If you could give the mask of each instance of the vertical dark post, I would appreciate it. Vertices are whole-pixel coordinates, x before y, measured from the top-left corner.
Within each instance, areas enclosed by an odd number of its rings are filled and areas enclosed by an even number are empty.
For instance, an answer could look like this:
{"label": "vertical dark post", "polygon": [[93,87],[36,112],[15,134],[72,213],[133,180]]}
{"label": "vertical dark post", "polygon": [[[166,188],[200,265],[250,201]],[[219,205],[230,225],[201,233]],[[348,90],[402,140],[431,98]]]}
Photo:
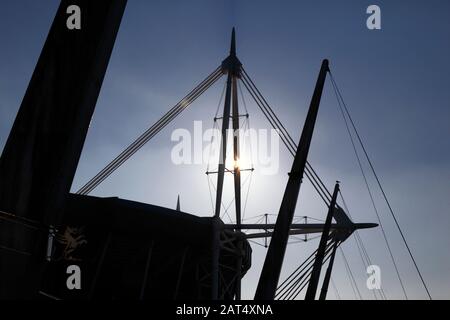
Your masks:
{"label": "vertical dark post", "polygon": [[174,299],[175,301],[178,297],[179,289],[181,282],[182,277],[184,270],[184,266],[186,258],[186,257],[189,247],[186,247],[183,251],[181,259],[179,271],[175,288],[174,293]]}
{"label": "vertical dark post", "polygon": [[234,75],[232,84],[233,92],[232,122],[233,126],[233,140],[234,162],[234,179],[235,201],[236,221],[237,229],[240,230],[241,220],[241,181],[239,161],[240,154],[239,147],[239,111],[238,106],[237,83],[237,77]]}
{"label": "vertical dark post", "polygon": [[235,56],[235,33],[233,28],[230,50],[230,54],[228,58],[222,63],[222,68],[224,72],[228,72],[225,98],[223,114],[222,122],[220,155],[218,167],[218,174],[217,187],[216,198],[215,217],[220,217],[220,213],[222,197],[226,158],[227,142],[227,134],[229,127],[229,120],[230,116],[232,87],[233,79],[234,75],[229,64],[224,62],[231,60],[230,58]]}
{"label": "vertical dark post", "polygon": [[214,300],[218,299],[219,281],[219,269],[220,247],[220,216],[224,179],[227,144],[227,134],[229,126],[230,110],[231,92],[232,76],[229,72],[227,80],[227,84],[222,124],[221,147],[218,168],[218,175],[216,195],[216,201],[215,214],[213,220],[213,235],[212,244],[211,279],[212,283],[211,288],[211,298]]}
{"label": "vertical dark post", "polygon": [[176,207],[176,211],[180,211],[181,210],[180,205],[180,196],[178,195]]}
{"label": "vertical dark post", "polygon": [[98,280],[99,277],[103,267],[104,261],[108,251],[111,242],[112,236],[112,232],[109,232],[107,237],[103,245],[103,248],[98,262],[94,276],[92,281],[90,290],[89,291],[89,299],[92,299],[94,296]]}
{"label": "vertical dark post", "polygon": [[[304,237],[304,241],[307,242],[308,240],[308,233],[305,233]],[[308,222],[308,220],[307,216],[304,217],[305,221],[305,226]]]}
{"label": "vertical dark post", "polygon": [[[47,225],[58,225],[62,220],[65,199],[70,189],[91,119],[105,74],[126,4],[127,0],[62,0],[7,141],[0,160],[0,210]],[[33,272],[39,268],[35,265],[45,256],[45,233],[38,239],[27,231],[0,226],[0,245],[5,245],[13,249],[17,247],[29,247],[31,258],[10,254],[0,253],[0,296],[10,297],[25,297],[32,292],[36,292],[36,276]],[[70,29],[70,17],[78,12],[73,10],[75,5],[80,11],[80,29]]]}
{"label": "vertical dark post", "polygon": [[229,126],[230,110],[232,76],[229,72],[227,79],[227,83],[222,122],[221,139],[220,157],[219,159],[218,170],[217,189],[216,196],[215,217],[219,218],[220,216],[223,188],[225,170],[225,166],[227,147],[227,134]]}
{"label": "vertical dark post", "polygon": [[238,255],[236,265],[236,285],[235,296],[236,300],[241,300],[241,291],[242,269],[243,249],[243,239],[240,233],[239,234],[237,242],[237,249]]}
{"label": "vertical dark post", "polygon": [[328,266],[324,279],[322,286],[321,292],[320,293],[319,300],[326,300],[327,293],[329,285],[331,278],[332,270],[334,262],[336,252],[338,244],[339,243],[335,240],[333,245],[333,249]]}
{"label": "vertical dark post", "polygon": [[211,251],[212,249],[211,256],[211,300],[217,300],[219,296],[219,275],[220,267],[219,269],[220,253],[220,245],[221,223],[219,217],[213,217],[212,222],[212,232]]}
{"label": "vertical dark post", "polygon": [[[240,71],[240,66],[235,64],[234,64],[230,71],[233,75],[232,84],[232,115],[233,137],[233,146],[234,168],[234,180],[235,202],[236,223],[238,232],[240,230],[241,224],[241,181],[239,161],[240,156],[239,143],[239,132],[240,128],[239,123],[239,118],[238,95],[237,83]],[[241,285],[242,251],[242,239],[239,235],[237,244],[238,254],[236,265],[237,274],[236,275],[236,299],[241,300]],[[235,32],[233,28],[232,37],[232,46],[230,55],[234,57],[236,56],[235,47]]]}
{"label": "vertical dark post", "polygon": [[[241,64],[236,55],[235,31],[233,27],[229,56],[222,62],[222,71],[228,73],[223,115],[222,121],[221,144],[220,155],[218,169],[218,175],[216,193],[216,202],[214,220],[214,231],[212,249],[212,298],[217,300],[218,294],[218,283],[220,240],[220,215],[222,199],[226,157],[227,145],[227,136],[229,125],[231,106],[231,102],[233,105],[233,129],[235,133],[239,128],[237,89],[237,79],[240,73],[241,68]],[[234,176],[236,203],[236,212],[237,224],[240,224],[240,169],[236,166],[239,155],[239,148],[236,134],[233,139],[234,151],[234,168],[235,178]],[[237,285],[240,286],[240,277],[239,277]],[[240,295],[239,288],[238,295]],[[239,264],[239,258],[237,263]]]}
{"label": "vertical dark post", "polygon": [[148,279],[151,261],[154,244],[154,240],[153,240],[149,242],[149,245],[147,255],[146,263],[144,271],[144,275],[141,287],[140,296],[140,300],[143,300],[145,296],[145,292],[148,284]]}
{"label": "vertical dark post", "polygon": [[[63,0],[60,5],[10,134],[0,160],[0,208],[7,212],[50,224],[59,222],[65,197],[69,192],[110,57],[127,0],[109,0],[101,1],[79,0]],[[69,29],[66,24],[70,16],[66,10],[76,4],[80,9],[81,29]]]}
{"label": "vertical dark post", "polygon": [[328,60],[324,60],[322,64],[308,112],[290,174],[271,240],[255,295],[255,299],[262,300],[262,299],[273,300],[275,295],[276,290],[282,266],[290,229],[304,172],[306,162],[317,116],[324,84],[328,70]]}
{"label": "vertical dark post", "polygon": [[336,183],[331,201],[326,219],[322,233],[321,239],[319,245],[314,262],[313,268],[305,297],[305,300],[314,300],[315,298],[320,276],[322,266],[325,256],[326,249],[333,216],[333,213],[335,209],[337,196],[339,191],[339,183]]}
{"label": "vertical dark post", "polygon": [[266,227],[265,231],[266,235],[264,239],[265,244],[265,248],[269,247],[268,246],[268,241],[267,243],[268,238],[267,233],[268,235],[267,223],[268,225],[268,214],[265,214],[265,223]]}

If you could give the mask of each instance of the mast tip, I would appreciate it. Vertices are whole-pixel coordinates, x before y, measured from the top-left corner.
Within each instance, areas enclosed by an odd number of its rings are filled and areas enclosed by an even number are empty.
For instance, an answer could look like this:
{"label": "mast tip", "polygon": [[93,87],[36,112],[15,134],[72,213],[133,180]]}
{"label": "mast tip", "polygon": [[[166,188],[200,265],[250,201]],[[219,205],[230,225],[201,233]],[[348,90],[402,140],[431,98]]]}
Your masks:
{"label": "mast tip", "polygon": [[233,27],[232,30],[231,44],[230,49],[230,55],[235,56],[236,54],[236,48],[235,31],[235,27]]}

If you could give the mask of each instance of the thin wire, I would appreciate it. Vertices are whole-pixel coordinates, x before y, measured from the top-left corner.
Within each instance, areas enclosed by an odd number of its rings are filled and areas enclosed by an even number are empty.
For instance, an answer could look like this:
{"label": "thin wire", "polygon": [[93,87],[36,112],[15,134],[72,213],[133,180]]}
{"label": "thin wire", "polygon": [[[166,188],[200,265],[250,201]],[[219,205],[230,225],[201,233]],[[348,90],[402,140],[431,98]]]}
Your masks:
{"label": "thin wire", "polygon": [[142,147],[174,119],[204,92],[222,76],[221,68],[219,67],[212,73],[186,96],[173,107],[161,118],[141,135],[105,167],[83,186],[75,193],[79,194],[88,194],[107,178]]}
{"label": "thin wire", "polygon": [[244,204],[243,217],[244,219],[245,217],[245,215],[248,201],[249,195],[249,193],[251,185],[253,174],[254,173],[250,173],[250,180],[248,186],[247,192]]}
{"label": "thin wire", "polygon": [[212,192],[211,190],[210,179],[209,175],[206,175],[208,184],[208,187],[210,195],[211,204],[212,208],[212,212],[214,212],[214,206]]}
{"label": "thin wire", "polygon": [[406,248],[418,274],[423,285],[430,300],[432,300],[432,297],[426,283],[418,266],[410,248],[408,244],[405,236],[396,217],[389,201],[379,179],[377,174],[362,141],[355,124],[350,114],[346,104],[338,87],[334,80],[334,79],[330,71],[330,77],[332,81],[336,85],[337,91],[341,100],[347,115],[354,130],[362,149],[368,162],[386,203],[388,207],[392,217],[401,236]]}
{"label": "thin wire", "polygon": [[[368,265],[372,265],[371,259],[365,247],[361,237],[359,233],[359,230],[355,230],[355,235],[356,233],[355,239],[359,250],[362,250],[363,254],[365,257],[367,262],[366,267],[366,269]],[[351,219],[353,220],[352,216],[348,207],[345,200],[341,190],[340,189],[339,194],[340,196],[345,209]],[[382,298],[382,299],[387,300],[385,293],[383,288],[380,288],[380,294]],[[373,291],[375,296],[376,296],[375,291]],[[361,245],[361,249],[360,248]]]}
{"label": "thin wire", "polygon": [[217,118],[220,110],[220,106],[222,105],[222,101],[226,90],[226,82],[224,82],[224,83],[221,95],[219,101],[219,103],[218,103],[215,115],[215,118]]}
{"label": "thin wire", "polygon": [[333,278],[334,277],[331,277],[331,281],[332,287],[334,291],[334,293],[337,299],[340,300],[341,300],[341,297],[338,290],[337,286],[336,286],[334,281]]}
{"label": "thin wire", "polygon": [[343,258],[344,259],[345,267],[350,278],[350,281],[353,289],[353,284],[355,288],[358,296],[360,300],[362,300],[362,296],[360,292],[356,282],[354,276],[347,259],[343,249],[341,248],[343,247],[339,247]]}
{"label": "thin wire", "polygon": [[260,246],[265,247],[264,245],[257,242],[253,240],[249,239],[248,240],[248,241],[255,244]]}
{"label": "thin wire", "polygon": [[[281,122],[266,101],[244,70],[244,74],[243,81],[244,85],[273,128],[277,131],[282,141],[285,145],[290,153],[294,156],[297,149],[297,146]],[[305,175],[312,184],[326,205],[327,205],[328,207],[331,195],[330,193],[309,163],[307,162],[305,169]]]}
{"label": "thin wire", "polygon": [[[313,266],[311,266],[310,269],[311,270],[308,274],[309,278],[308,276],[303,282],[303,286],[302,284],[299,285],[297,290],[294,295],[292,295],[288,298],[294,300],[306,286],[308,284],[309,284],[311,278],[310,276],[312,273]],[[332,242],[331,240],[330,242],[330,246],[331,247],[327,248],[326,255],[323,261],[322,266],[329,260],[332,254],[331,252],[332,248],[331,244]]]}
{"label": "thin wire", "polygon": [[[317,252],[317,248],[299,267],[290,274],[288,278],[284,280],[282,284],[277,288],[277,292],[275,296],[279,299],[291,299],[295,294],[295,298],[300,293],[303,288],[299,289],[305,282],[306,280],[310,281],[307,276],[312,273],[310,271],[313,267],[314,258]],[[327,243],[326,247],[325,256],[331,251],[331,244],[333,243],[333,239],[329,239]],[[322,262],[324,263],[328,260],[326,259]]]}
{"label": "thin wire", "polygon": [[353,149],[355,155],[362,175],[366,186],[366,188],[370,197],[372,206],[377,217],[383,237],[385,242],[392,262],[394,267],[404,295],[407,301],[408,300],[408,296],[395,259],[390,245],[382,222],[372,193],[359,156],[350,128],[342,106],[339,97],[336,86],[334,81],[332,80],[332,84],[338,103],[339,109],[343,118]]}
{"label": "thin wire", "polygon": [[[243,80],[244,85],[273,128],[277,131],[282,141],[290,152],[294,157],[297,149],[297,147],[295,143],[279,119],[267,103],[262,95],[258,96],[259,91],[254,85],[251,79],[247,75],[247,79],[244,75]],[[328,206],[329,201],[331,196],[327,196],[328,191],[320,179],[317,174],[307,162],[305,169],[305,174],[308,179],[312,184],[326,205]],[[261,101],[265,101],[266,105],[265,104]],[[324,192],[323,187],[325,190]]]}

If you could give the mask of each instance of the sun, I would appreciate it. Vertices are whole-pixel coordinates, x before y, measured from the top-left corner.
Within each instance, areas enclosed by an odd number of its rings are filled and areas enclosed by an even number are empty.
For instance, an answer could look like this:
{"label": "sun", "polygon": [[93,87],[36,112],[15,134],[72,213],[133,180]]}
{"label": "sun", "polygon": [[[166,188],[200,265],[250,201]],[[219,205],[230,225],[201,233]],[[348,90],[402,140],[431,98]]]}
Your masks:
{"label": "sun", "polygon": [[232,155],[229,158],[228,156],[225,162],[226,164],[226,168],[229,170],[233,170],[236,168],[240,170],[246,169],[250,169],[252,167],[251,165],[251,161],[245,157],[240,157],[235,160]]}

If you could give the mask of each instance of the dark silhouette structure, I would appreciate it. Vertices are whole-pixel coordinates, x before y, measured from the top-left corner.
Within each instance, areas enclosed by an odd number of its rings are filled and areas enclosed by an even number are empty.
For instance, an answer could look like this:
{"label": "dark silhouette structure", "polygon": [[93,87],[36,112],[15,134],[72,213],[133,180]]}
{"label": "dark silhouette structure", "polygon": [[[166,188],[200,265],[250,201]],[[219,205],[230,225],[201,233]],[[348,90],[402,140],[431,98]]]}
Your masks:
{"label": "dark silhouette structure", "polygon": [[[291,234],[323,233],[312,278],[311,299],[315,296],[320,269],[330,251],[330,243],[335,248],[357,229],[370,228],[375,224],[354,224],[348,219],[307,161],[307,157],[329,62],[324,59],[298,148],[254,85],[236,55],[236,37],[233,29],[229,55],[218,68],[75,194],[69,192],[126,4],[126,0],[106,0],[100,1],[78,0],[70,1],[62,0],[58,11],[0,160],[0,298],[42,298],[61,299],[120,298],[143,299],[240,299],[241,280],[251,266],[251,248],[247,239],[272,237],[256,295],[257,300],[275,298],[287,240]],[[180,211],[179,201],[176,210],[115,198],[100,198],[87,195],[92,190],[184,110],[223,75],[228,75],[222,121],[221,156],[217,172],[216,208],[213,217],[199,217]],[[283,140],[295,158],[276,224],[244,225],[241,220],[241,190],[238,137],[233,138],[234,169],[225,168],[227,133],[230,123],[234,132],[239,131],[238,80],[242,82],[274,127],[279,127]],[[326,224],[291,224],[301,182],[304,175],[322,189],[322,198],[330,207]],[[225,224],[220,218],[224,175],[229,172],[234,174],[236,224]],[[70,30],[66,27],[67,9],[71,5],[79,5],[82,13],[82,30]],[[81,289],[73,291],[67,284],[68,268],[76,264],[82,271]],[[249,233],[242,230],[265,230],[261,233]],[[327,282],[321,292],[326,292]]]}
{"label": "dark silhouette structure", "polygon": [[[29,297],[35,294],[40,271],[41,260],[45,255],[46,235],[39,231],[43,226],[58,225],[63,221],[66,202],[101,86],[126,4],[126,0],[95,1],[80,0],[76,1],[62,1],[59,8],[13,126],[0,160],[0,210],[14,215],[17,219],[32,220],[40,229],[32,229],[21,223],[1,222],[0,242],[3,248],[0,263],[1,297]],[[71,5],[77,5],[82,8],[82,30],[69,30],[66,23],[68,17],[66,10]]]}

